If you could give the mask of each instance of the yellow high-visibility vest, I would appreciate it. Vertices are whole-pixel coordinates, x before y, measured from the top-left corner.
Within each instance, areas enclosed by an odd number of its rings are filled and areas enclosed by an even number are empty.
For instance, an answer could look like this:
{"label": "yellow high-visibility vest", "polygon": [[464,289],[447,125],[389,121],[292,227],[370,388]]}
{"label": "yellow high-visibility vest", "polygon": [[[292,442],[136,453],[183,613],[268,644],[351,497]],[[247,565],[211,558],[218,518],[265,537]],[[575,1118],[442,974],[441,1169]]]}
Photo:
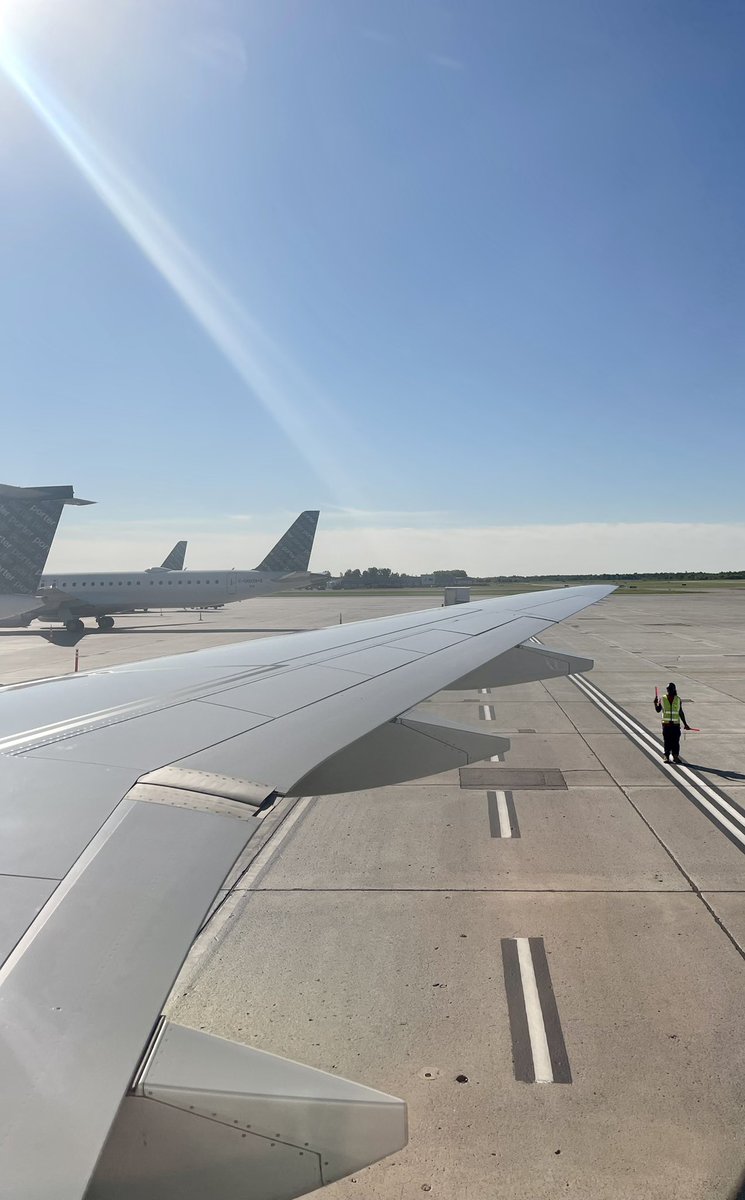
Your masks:
{"label": "yellow high-visibility vest", "polygon": [[662,719],[663,723],[671,723],[680,724],[680,714],[681,702],[680,697],[676,694],[671,702],[667,694],[664,694],[662,698]]}

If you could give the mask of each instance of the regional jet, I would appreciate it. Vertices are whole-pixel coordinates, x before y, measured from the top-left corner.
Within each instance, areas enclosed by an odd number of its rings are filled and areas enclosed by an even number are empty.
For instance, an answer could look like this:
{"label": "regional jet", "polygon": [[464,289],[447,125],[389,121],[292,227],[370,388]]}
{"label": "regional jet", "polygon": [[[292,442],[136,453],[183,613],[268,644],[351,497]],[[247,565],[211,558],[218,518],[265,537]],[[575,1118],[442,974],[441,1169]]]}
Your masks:
{"label": "regional jet", "polygon": [[443,689],[491,687],[587,671],[593,662],[535,644],[533,638],[613,591],[612,586],[590,586],[498,598],[236,644],[0,690],[0,1190],[3,1196],[41,1200],[288,1200],[336,1180],[401,1148],[407,1141],[405,1104],[394,1097],[260,1050],[172,1023],[160,1014],[185,956],[226,877],[278,798],[369,789],[441,772],[506,751],[508,739],[444,719],[419,703]]}
{"label": "regional jet", "polygon": [[81,506],[94,503],[75,497],[71,486],[16,487],[9,485],[0,485],[0,618],[3,624],[13,622],[24,614],[30,616],[44,604],[37,594],[42,574],[63,508],[67,505]]}
{"label": "regional jet", "polygon": [[302,512],[257,568],[245,570],[172,570],[165,567],[139,572],[120,572],[68,574],[58,573],[43,575],[38,595],[42,606],[27,615],[29,620],[63,623],[68,631],[82,633],[85,628],[82,617],[94,617],[100,630],[110,630],[114,625],[113,613],[128,613],[143,609],[214,607],[307,585],[317,578],[308,570],[319,514],[317,510]]}

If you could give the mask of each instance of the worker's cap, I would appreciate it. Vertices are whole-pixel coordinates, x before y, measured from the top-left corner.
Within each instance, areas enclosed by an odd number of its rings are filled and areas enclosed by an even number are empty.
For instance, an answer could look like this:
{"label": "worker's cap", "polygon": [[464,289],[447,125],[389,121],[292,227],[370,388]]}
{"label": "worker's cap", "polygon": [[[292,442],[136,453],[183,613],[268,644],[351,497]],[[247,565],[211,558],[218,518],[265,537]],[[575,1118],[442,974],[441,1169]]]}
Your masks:
{"label": "worker's cap", "polygon": [[667,691],[670,692],[675,693],[677,689],[675,683],[671,682],[667,685]]}

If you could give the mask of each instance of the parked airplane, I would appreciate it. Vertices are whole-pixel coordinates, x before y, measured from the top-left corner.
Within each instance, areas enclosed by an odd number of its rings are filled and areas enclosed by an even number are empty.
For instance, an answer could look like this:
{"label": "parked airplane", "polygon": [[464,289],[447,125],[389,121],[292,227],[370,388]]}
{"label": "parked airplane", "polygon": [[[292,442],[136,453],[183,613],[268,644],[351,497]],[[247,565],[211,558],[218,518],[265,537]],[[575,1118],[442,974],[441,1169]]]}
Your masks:
{"label": "parked airplane", "polygon": [[63,622],[69,632],[84,632],[83,617],[93,616],[102,631],[114,627],[113,613],[125,613],[148,608],[193,608],[218,606],[309,584],[315,577],[308,568],[319,515],[317,510],[302,512],[258,567],[252,570],[199,570],[177,571],[160,568],[139,572],[117,572],[74,574],[53,573],[42,576],[39,594],[44,606],[29,614],[29,619]]}
{"label": "parked airplane", "polygon": [[4,623],[23,614],[30,614],[44,605],[37,595],[42,574],[64,505],[82,506],[94,503],[74,497],[72,486],[17,487],[9,485],[0,485],[0,618]]}
{"label": "parked airplane", "polygon": [[[182,1200],[194,1196],[220,1200],[288,1200],[336,1180],[402,1147],[407,1140],[405,1103],[391,1096],[260,1050],[175,1024],[159,1015],[188,950],[228,873],[278,798],[369,789],[429,775],[505,752],[510,743],[487,727],[467,728],[418,703],[442,689],[495,687],[587,671],[593,662],[535,644],[531,639],[613,591],[607,585],[508,596],[238,644],[0,689],[0,799],[3,900],[0,921],[0,1193],[9,1199],[68,1200]],[[274,951],[284,953],[281,930]]]}

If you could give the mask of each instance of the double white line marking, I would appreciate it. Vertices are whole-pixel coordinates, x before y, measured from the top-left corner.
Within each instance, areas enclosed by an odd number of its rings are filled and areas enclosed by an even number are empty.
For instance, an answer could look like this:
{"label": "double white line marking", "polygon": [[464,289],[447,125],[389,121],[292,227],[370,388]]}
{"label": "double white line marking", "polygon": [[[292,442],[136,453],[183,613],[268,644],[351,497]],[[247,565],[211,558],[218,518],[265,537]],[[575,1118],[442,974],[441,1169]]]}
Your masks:
{"label": "double white line marking", "polygon": [[491,836],[498,838],[520,838],[520,832],[512,793],[499,790],[488,790],[487,795],[488,811]]}
{"label": "double white line marking", "polygon": [[569,677],[581,692],[590,700],[648,756],[653,760],[704,814],[710,818],[736,845],[745,851],[745,815],[732,800],[713,787],[688,766],[682,763],[671,765],[661,759],[662,747],[659,741],[644,727],[583,676],[573,675]]}
{"label": "double white line marking", "polygon": [[552,984],[543,937],[501,939],[502,957],[512,1043],[515,1080],[531,1083],[572,1083],[572,1077]]}

